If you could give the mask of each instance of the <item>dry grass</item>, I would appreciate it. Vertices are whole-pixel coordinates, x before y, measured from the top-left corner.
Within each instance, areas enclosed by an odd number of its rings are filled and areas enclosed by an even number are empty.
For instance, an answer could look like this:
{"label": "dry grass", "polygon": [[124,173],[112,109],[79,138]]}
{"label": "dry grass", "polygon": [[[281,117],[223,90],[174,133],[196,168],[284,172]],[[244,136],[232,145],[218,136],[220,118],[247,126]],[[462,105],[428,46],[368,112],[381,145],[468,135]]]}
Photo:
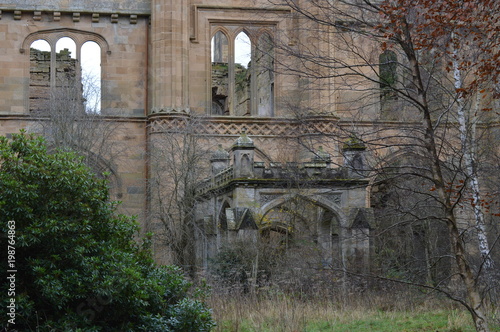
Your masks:
{"label": "dry grass", "polygon": [[448,302],[422,294],[410,294],[403,292],[398,294],[364,294],[341,296],[330,298],[318,296],[293,296],[282,294],[265,295],[213,294],[210,300],[210,305],[213,309],[215,318],[219,324],[215,331],[263,331],[282,332],[309,331],[439,331],[459,332],[473,331],[468,313]]}

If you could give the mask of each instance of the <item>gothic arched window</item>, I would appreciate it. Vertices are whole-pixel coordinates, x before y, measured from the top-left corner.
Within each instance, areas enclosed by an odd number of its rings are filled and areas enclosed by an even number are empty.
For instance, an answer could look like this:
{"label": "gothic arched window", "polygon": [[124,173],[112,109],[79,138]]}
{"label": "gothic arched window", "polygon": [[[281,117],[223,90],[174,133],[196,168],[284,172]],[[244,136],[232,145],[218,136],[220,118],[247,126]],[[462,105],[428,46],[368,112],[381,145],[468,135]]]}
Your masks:
{"label": "gothic arched window", "polygon": [[216,26],[211,42],[211,61],[212,65],[211,78],[211,115],[258,116],[274,116],[274,51],[273,40],[267,30],[259,27]]}
{"label": "gothic arched window", "polygon": [[392,51],[386,49],[379,57],[379,71],[380,93],[380,97],[382,101],[389,100],[397,99],[397,95],[395,89],[398,77],[397,76],[397,58],[396,54]]}

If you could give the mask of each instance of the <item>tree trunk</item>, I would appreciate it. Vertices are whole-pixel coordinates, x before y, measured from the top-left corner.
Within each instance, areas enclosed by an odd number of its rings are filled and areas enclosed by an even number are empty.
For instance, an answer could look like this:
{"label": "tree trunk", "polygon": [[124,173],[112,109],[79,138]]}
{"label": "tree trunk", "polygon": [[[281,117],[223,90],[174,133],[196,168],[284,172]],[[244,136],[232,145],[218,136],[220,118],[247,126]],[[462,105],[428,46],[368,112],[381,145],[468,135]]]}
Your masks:
{"label": "tree trunk", "polygon": [[444,204],[446,221],[448,228],[449,236],[458,271],[466,289],[468,301],[466,305],[472,316],[477,332],[488,332],[489,330],[486,317],[482,309],[482,302],[478,287],[470,266],[465,256],[465,252],[460,234],[456,217],[449,196],[447,194],[435,138],[435,133],[432,121],[430,109],[421,76],[420,69],[406,22],[402,22],[406,33],[399,41],[409,61],[412,74],[412,79],[413,83],[417,89],[417,98],[423,118],[423,124],[425,131],[424,146],[429,158],[434,185],[441,202]]}
{"label": "tree trunk", "polygon": [[[477,234],[479,250],[481,255],[483,265],[487,275],[493,267],[493,261],[490,255],[490,250],[485,228],[484,215],[481,206],[481,195],[479,181],[476,169],[475,162],[476,157],[474,149],[475,143],[474,130],[468,129],[467,126],[475,127],[475,123],[467,114],[462,90],[463,86],[456,48],[454,45],[453,56],[454,84],[457,95],[456,101],[457,103],[457,114],[458,118],[462,152],[464,157],[465,171],[472,193],[472,204],[475,220],[475,226]],[[452,32],[453,44],[458,42]]]}

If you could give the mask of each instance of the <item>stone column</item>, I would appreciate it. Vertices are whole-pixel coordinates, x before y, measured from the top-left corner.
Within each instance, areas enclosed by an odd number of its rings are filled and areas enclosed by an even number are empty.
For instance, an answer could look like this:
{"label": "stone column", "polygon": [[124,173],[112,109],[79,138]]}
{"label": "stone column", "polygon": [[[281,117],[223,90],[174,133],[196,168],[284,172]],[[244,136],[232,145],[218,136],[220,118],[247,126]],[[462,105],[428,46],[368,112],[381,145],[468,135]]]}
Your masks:
{"label": "stone column", "polygon": [[347,170],[348,176],[350,178],[362,178],[366,176],[366,165],[365,154],[366,146],[362,141],[355,137],[352,137],[343,144],[342,150],[344,157],[344,166]]}
{"label": "stone column", "polygon": [[188,98],[188,60],[189,38],[189,4],[187,0],[152,0],[151,32],[150,36],[151,50],[149,80],[150,102],[151,113],[177,111],[189,111]]}
{"label": "stone column", "polygon": [[255,147],[253,142],[247,135],[244,131],[238,139],[237,139],[232,148],[234,160],[233,164],[234,170],[234,178],[253,178],[254,176],[253,163],[254,165],[254,153]]}

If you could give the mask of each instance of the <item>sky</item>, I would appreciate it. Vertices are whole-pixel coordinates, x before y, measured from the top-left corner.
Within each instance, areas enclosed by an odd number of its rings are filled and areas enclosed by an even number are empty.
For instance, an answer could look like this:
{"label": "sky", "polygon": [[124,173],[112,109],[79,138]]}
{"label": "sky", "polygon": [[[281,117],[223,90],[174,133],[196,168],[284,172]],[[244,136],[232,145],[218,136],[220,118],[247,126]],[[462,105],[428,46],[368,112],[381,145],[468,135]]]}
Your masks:
{"label": "sky", "polygon": [[[243,67],[247,68],[249,63],[251,59],[251,43],[249,38],[243,31],[236,36],[235,41],[235,63],[241,64]],[[213,40],[212,38],[211,48],[211,52],[212,60],[214,56],[213,49]]]}

